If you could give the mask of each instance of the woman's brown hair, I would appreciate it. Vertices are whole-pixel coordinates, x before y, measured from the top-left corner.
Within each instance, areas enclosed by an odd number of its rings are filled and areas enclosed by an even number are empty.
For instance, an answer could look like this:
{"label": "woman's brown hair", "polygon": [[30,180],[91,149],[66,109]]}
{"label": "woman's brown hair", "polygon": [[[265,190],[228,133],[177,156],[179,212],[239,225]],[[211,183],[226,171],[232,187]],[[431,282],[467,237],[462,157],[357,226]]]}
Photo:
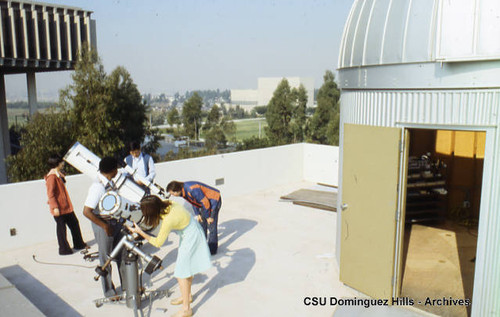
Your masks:
{"label": "woman's brown hair", "polygon": [[143,214],[144,218],[144,222],[147,226],[156,227],[159,223],[162,215],[168,214],[167,208],[171,205],[171,201],[167,200],[163,201],[157,196],[152,195],[148,195],[141,199],[141,210]]}

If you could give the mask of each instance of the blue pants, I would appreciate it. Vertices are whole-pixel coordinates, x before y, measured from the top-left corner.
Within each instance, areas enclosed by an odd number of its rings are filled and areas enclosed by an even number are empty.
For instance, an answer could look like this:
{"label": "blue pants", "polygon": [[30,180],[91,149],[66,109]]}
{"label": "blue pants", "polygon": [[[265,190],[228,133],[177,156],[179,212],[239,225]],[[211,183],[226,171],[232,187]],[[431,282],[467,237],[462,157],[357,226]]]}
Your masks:
{"label": "blue pants", "polygon": [[[213,211],[211,217],[215,220],[209,225],[206,219],[201,213],[201,209],[194,207],[194,208],[198,215],[202,215],[202,220],[201,225],[206,238],[207,237],[209,249],[211,254],[213,255],[217,253],[218,245],[218,231],[217,233],[218,217],[219,212],[222,203],[222,199],[220,199],[217,205]],[[208,230],[208,235],[206,234]]]}

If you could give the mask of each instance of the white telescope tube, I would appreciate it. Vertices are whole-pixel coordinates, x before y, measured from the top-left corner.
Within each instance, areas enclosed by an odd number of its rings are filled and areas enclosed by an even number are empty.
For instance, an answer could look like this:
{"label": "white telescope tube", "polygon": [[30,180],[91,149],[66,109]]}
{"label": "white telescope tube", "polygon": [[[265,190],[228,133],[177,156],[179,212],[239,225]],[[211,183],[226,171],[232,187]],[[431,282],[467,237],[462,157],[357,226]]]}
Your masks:
{"label": "white telescope tube", "polygon": [[[132,180],[124,175],[124,173],[134,176],[146,186],[149,188],[152,194],[160,195],[168,199],[169,196],[162,187],[149,181],[140,175],[134,175],[135,171],[129,166],[127,165],[121,169],[115,178],[113,179],[114,189],[122,196],[133,202],[139,202],[141,198],[145,195],[145,190]],[[101,159],[77,141],[70,149],[64,157],[64,160],[81,172],[89,176],[94,179],[100,175],[99,170],[99,163]]]}

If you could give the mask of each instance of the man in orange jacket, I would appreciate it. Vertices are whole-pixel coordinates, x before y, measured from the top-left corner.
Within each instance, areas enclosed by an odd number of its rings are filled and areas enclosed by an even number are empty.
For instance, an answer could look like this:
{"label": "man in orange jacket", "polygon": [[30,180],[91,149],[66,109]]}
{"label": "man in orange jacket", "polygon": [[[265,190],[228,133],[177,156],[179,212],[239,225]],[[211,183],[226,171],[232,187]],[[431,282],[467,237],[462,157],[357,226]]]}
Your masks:
{"label": "man in orange jacket", "polygon": [[221,196],[219,190],[200,182],[192,181],[185,182],[171,181],[167,187],[167,191],[172,195],[178,197],[182,197],[192,204],[197,219],[201,224],[207,238],[207,228],[208,230],[208,244],[211,254],[214,255],[217,253],[218,246],[217,227],[219,210],[220,210],[222,202]]}

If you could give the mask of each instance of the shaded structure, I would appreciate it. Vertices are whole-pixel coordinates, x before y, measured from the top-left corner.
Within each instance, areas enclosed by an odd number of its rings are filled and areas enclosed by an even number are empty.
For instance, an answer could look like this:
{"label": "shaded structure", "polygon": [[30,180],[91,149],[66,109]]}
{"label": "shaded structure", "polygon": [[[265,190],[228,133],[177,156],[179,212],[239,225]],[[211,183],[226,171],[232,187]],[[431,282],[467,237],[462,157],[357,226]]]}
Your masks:
{"label": "shaded structure", "polygon": [[96,48],[96,33],[95,20],[90,19],[92,12],[80,8],[49,4],[40,2],[7,0],[0,2],[0,129],[1,136],[0,141],[0,183],[5,183],[7,179],[4,160],[10,153],[10,146],[6,100],[5,81],[5,74],[26,74],[29,108],[30,116],[36,112],[36,83],[35,72],[73,70],[76,62],[79,50],[85,45]]}

